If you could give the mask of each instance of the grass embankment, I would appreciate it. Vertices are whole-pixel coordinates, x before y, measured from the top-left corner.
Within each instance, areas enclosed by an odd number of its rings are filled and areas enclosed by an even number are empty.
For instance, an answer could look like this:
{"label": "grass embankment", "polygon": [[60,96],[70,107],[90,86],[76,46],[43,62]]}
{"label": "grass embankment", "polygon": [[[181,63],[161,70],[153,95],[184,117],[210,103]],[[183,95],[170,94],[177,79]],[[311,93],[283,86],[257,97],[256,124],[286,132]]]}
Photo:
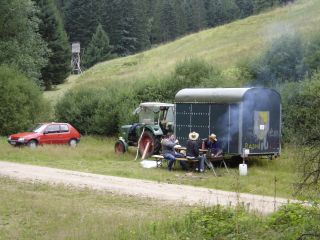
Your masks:
{"label": "grass embankment", "polygon": [[151,229],[150,226],[153,222],[162,222],[174,218],[178,218],[187,212],[189,208],[184,206],[170,205],[164,202],[138,199],[130,197],[120,197],[109,194],[95,192],[87,190],[76,190],[59,186],[51,186],[43,184],[20,183],[4,178],[0,178],[0,239],[133,239],[133,236],[139,235],[134,239],[142,239],[147,230]]}
{"label": "grass embankment", "polygon": [[219,206],[207,208],[199,207],[191,207],[171,204],[161,201],[136,199],[132,197],[121,197],[89,190],[77,190],[60,186],[53,186],[37,183],[23,183],[5,178],[0,178],[0,239],[133,239],[213,239],[305,239],[302,235],[311,239],[318,239],[320,232],[319,208],[315,207],[308,208],[296,205],[291,205],[284,207],[277,212],[269,216],[264,216],[248,213],[239,207],[235,209],[223,208]]}
{"label": "grass embankment", "polygon": [[88,137],[84,137],[78,147],[74,149],[64,146],[48,146],[40,147],[35,150],[24,148],[16,148],[9,146],[5,139],[1,137],[0,146],[0,160],[44,166],[108,175],[140,179],[152,180],[162,182],[199,186],[230,191],[236,191],[256,194],[273,196],[275,191],[274,184],[275,176],[277,179],[276,188],[277,196],[292,198],[293,186],[295,179],[295,159],[292,149],[285,149],[281,157],[272,161],[264,159],[257,159],[249,162],[249,176],[239,178],[238,168],[230,168],[230,174],[223,168],[216,169],[219,177],[215,177],[209,170],[204,174],[194,173],[190,175],[186,175],[183,171],[179,170],[172,172],[168,172],[165,168],[149,169],[145,169],[141,167],[139,161],[134,161],[135,155],[134,149],[122,156],[115,155],[113,149],[114,143],[114,139],[109,139]]}
{"label": "grass embankment", "polygon": [[213,65],[216,65],[224,69],[232,67],[238,63],[257,56],[271,40],[287,33],[298,33],[305,38],[312,33],[319,31],[320,27],[319,23],[320,19],[319,8],[320,10],[320,1],[316,0],[298,0],[293,4],[262,14],[194,34],[182,38],[175,41],[132,56],[116,59],[99,64],[90,69],[78,77],[71,77],[67,83],[58,86],[58,90],[44,93],[48,99],[54,102],[68,89],[83,86],[105,87],[112,83],[126,87],[126,82],[132,82],[144,80],[152,81],[170,73],[174,70],[176,63],[190,57],[195,57],[204,60]]}

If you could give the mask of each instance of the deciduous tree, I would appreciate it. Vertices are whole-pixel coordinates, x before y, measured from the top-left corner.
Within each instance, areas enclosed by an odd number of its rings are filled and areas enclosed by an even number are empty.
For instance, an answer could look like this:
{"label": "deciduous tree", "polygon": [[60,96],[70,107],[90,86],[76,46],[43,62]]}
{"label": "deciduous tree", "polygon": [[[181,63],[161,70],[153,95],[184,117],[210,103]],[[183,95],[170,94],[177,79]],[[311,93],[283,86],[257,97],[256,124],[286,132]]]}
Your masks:
{"label": "deciduous tree", "polygon": [[38,31],[39,20],[36,14],[37,10],[32,1],[28,0],[21,1],[19,0],[0,0],[0,64],[7,64],[15,67],[18,69],[28,77],[39,83],[39,79],[41,75],[41,70],[47,63],[48,50],[46,45]]}

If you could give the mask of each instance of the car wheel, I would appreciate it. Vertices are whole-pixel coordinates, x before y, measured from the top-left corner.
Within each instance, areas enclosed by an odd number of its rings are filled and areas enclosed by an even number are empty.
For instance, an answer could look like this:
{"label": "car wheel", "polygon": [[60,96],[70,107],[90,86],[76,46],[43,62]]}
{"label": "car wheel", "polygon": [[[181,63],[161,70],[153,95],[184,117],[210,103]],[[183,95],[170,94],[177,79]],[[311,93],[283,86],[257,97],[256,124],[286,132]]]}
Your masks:
{"label": "car wheel", "polygon": [[72,147],[76,147],[77,145],[77,140],[75,139],[71,139],[69,142],[69,146]]}
{"label": "car wheel", "polygon": [[28,147],[32,149],[35,149],[36,148],[38,144],[36,140],[30,140],[27,144]]}
{"label": "car wheel", "polygon": [[124,143],[122,141],[118,140],[115,144],[114,148],[115,152],[115,153],[120,154],[122,154],[126,152],[126,149]]}

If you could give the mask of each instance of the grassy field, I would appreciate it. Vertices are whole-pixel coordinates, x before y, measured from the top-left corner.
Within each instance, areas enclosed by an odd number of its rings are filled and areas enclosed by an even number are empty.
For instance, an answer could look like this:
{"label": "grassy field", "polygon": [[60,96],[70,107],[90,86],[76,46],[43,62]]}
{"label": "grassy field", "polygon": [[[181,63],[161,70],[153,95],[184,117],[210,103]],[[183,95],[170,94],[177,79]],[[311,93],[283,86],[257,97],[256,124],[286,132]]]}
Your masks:
{"label": "grassy field", "polygon": [[9,146],[5,139],[1,137],[0,146],[0,160],[44,166],[108,175],[140,179],[145,179],[169,183],[184,184],[226,190],[273,196],[275,189],[274,184],[275,176],[277,179],[276,188],[277,196],[292,198],[293,184],[296,180],[294,150],[285,148],[281,157],[272,161],[264,159],[256,159],[249,161],[249,172],[248,176],[239,178],[238,168],[230,168],[230,174],[223,168],[217,168],[218,177],[214,177],[213,173],[208,171],[204,174],[194,173],[187,175],[179,169],[169,173],[165,168],[145,169],[141,167],[139,161],[134,161],[135,153],[133,149],[127,154],[120,156],[114,154],[113,149],[114,139],[110,139],[94,137],[84,137],[78,147],[74,149],[67,146],[48,146],[40,147],[35,150],[24,148],[16,148]]}
{"label": "grassy field", "polygon": [[120,197],[105,193],[100,193],[87,190],[76,190],[59,186],[51,186],[43,184],[19,183],[6,178],[0,178],[0,239],[93,239],[148,239],[144,237],[151,228],[153,223],[160,223],[174,218],[177,219],[185,214],[191,208],[184,206],[170,205],[163,202],[138,199],[130,197]]}
{"label": "grassy field", "polygon": [[161,239],[171,240],[176,239],[244,239],[296,239],[304,234],[309,234],[307,239],[317,239],[320,233],[319,222],[319,207],[306,208],[302,206],[291,205],[269,216],[248,213],[239,208],[234,209],[224,208],[218,206],[209,208],[175,205],[160,201],[145,199],[144,200],[131,197],[117,196],[107,193],[93,191],[86,189],[81,190],[64,187],[60,185],[53,186],[37,183],[23,183],[0,177],[0,239],[84,239],[115,239],[119,240],[136,239],[156,240]]}
{"label": "grassy field", "polygon": [[234,22],[230,24],[207,30],[181,38],[175,41],[132,56],[116,59],[99,64],[88,70],[78,77],[72,76],[64,85],[59,85],[56,91],[46,92],[45,95],[50,101],[54,102],[68,89],[80,86],[88,86],[103,87],[113,83],[125,86],[126,82],[157,79],[161,76],[168,74],[173,71],[176,63],[190,57],[195,57],[204,60],[213,65],[217,65],[223,69],[231,67],[240,62],[258,55],[271,40],[287,33],[298,33],[303,37],[307,37],[312,33],[320,30],[320,16],[319,12],[320,6],[320,1],[316,0],[297,0],[295,3],[269,12]]}

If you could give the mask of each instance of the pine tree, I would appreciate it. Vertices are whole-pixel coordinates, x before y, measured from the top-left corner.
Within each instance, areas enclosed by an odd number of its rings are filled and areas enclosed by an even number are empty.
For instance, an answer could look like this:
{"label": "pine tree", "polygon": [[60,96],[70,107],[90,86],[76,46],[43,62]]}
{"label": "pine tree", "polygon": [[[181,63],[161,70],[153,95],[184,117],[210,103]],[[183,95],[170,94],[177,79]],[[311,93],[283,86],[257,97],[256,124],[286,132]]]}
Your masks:
{"label": "pine tree", "polygon": [[222,0],[207,0],[206,4],[207,14],[207,21],[209,26],[212,27],[219,25],[221,25],[223,22],[224,17],[222,13]]}
{"label": "pine tree", "polygon": [[203,0],[189,0],[186,4],[187,24],[188,26],[187,31],[190,32],[195,32],[207,27],[206,12],[204,2]]}
{"label": "pine tree", "polygon": [[123,56],[138,52],[149,47],[150,45],[150,27],[148,23],[147,12],[143,0],[133,1],[135,0],[121,0],[114,5],[113,12],[113,35],[112,42],[114,43],[115,51],[118,54]]}
{"label": "pine tree", "polygon": [[86,50],[84,55],[83,62],[85,67],[88,68],[99,62],[101,62],[107,60],[110,55],[111,49],[112,49],[109,44],[109,39],[106,33],[103,29],[101,24],[99,24],[94,35],[92,37],[91,41],[88,46]]}
{"label": "pine tree", "polygon": [[80,42],[83,49],[85,49],[90,42],[91,38],[95,31],[99,21],[99,16],[97,13],[100,8],[99,2],[96,0],[71,0],[66,7],[65,18],[65,22],[66,22],[65,26],[69,36],[71,42]]}
{"label": "pine tree", "polygon": [[41,11],[40,12],[39,16],[42,21],[40,25],[39,31],[41,34],[43,39],[46,41],[51,52],[49,59],[48,65],[42,69],[42,79],[47,90],[51,89],[52,85],[60,84],[64,82],[70,72],[70,62],[71,56],[70,45],[65,31],[63,25],[62,20],[54,3],[53,0],[36,0],[37,3]]}
{"label": "pine tree", "polygon": [[267,9],[276,5],[279,3],[278,0],[254,0],[253,4],[254,8],[254,12],[257,13],[261,12],[262,10]]}
{"label": "pine tree", "polygon": [[187,14],[188,6],[188,1],[184,0],[178,0],[174,1],[174,8],[176,13],[177,25],[177,36],[181,36],[186,34],[188,31],[188,12]]}
{"label": "pine tree", "polygon": [[237,5],[240,11],[240,17],[243,18],[247,17],[253,14],[253,0],[235,0],[235,2]]}
{"label": "pine tree", "polygon": [[235,19],[239,18],[240,13],[239,9],[234,0],[207,0],[206,6],[209,26],[213,27],[215,26],[224,24],[230,22]]}
{"label": "pine tree", "polygon": [[174,40],[178,35],[178,31],[177,18],[175,10],[170,0],[163,0],[160,10],[160,34],[161,42],[165,42],[170,40]]}

